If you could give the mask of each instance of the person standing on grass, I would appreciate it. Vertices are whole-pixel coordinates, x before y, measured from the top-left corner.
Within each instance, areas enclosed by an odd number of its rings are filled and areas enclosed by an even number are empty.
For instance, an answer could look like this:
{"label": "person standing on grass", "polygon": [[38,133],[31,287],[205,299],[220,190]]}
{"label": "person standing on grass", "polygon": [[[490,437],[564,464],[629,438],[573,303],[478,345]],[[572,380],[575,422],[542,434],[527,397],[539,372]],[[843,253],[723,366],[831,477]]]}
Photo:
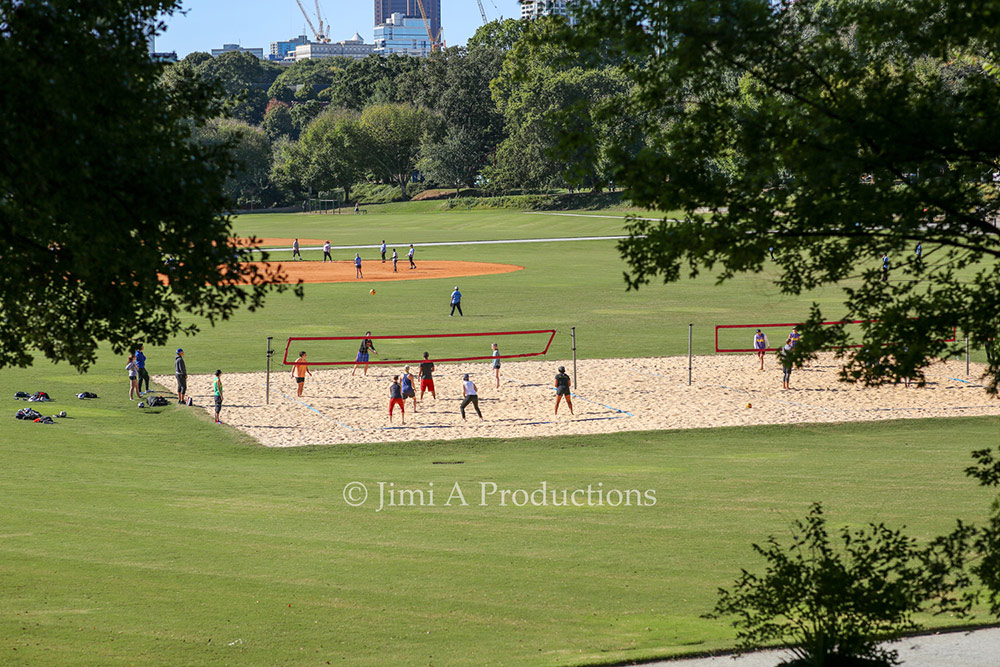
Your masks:
{"label": "person standing on grass", "polygon": [[409,265],[410,263],[409,269],[415,269],[416,267],[414,260],[415,249],[413,244],[410,244],[408,255]]}
{"label": "person standing on grass", "polygon": [[386,263],[386,253],[387,249],[385,240],[383,239],[382,241],[380,250],[381,254],[381,259],[382,263]]}
{"label": "person standing on grass", "polygon": [[410,372],[410,367],[406,365],[401,380],[401,388],[402,396],[405,404],[405,399],[409,398],[413,398],[413,411],[416,412],[417,400],[414,385],[414,380],[413,376]]}
{"label": "person standing on grass", "polygon": [[755,333],[753,342],[756,353],[760,361],[760,371],[764,371],[764,360],[766,352],[766,348],[769,346],[769,342],[765,334],[758,328]]}
{"label": "person standing on grass", "polygon": [[138,373],[134,354],[129,354],[128,361],[126,367],[130,383],[129,397],[130,401],[134,400],[134,396],[138,394],[137,381]]}
{"label": "person standing on grass", "polygon": [[331,244],[328,240],[324,243],[323,250],[324,255],[323,258],[323,263],[325,263],[329,260],[331,263],[333,262],[331,252]]}
{"label": "person standing on grass", "polygon": [[397,253],[396,249],[393,249],[392,260],[393,268],[393,272],[397,272],[398,253]]}
{"label": "person standing on grass", "polygon": [[220,415],[223,403],[223,386],[221,378],[222,370],[217,370],[215,373],[215,377],[213,383],[213,391],[215,407],[215,424],[221,424]]}
{"label": "person standing on grass", "polygon": [[429,354],[426,350],[423,354],[424,361],[420,364],[419,371],[420,381],[420,398],[422,401],[425,390],[431,391],[433,397],[436,401],[435,386],[434,388],[433,373],[435,367],[434,363],[429,361]]}
{"label": "person standing on grass", "polygon": [[492,368],[494,369],[496,381],[496,388],[499,389],[500,385],[499,377],[501,364],[500,355],[498,348],[498,344],[494,342],[491,346],[492,348]]}
{"label": "person standing on grass", "polygon": [[[137,387],[139,391],[137,395],[143,396],[145,392],[149,392],[149,384],[150,378],[145,366],[147,359],[143,351],[145,345],[139,343],[135,352],[135,361],[137,369],[137,374],[138,380]],[[142,392],[143,381],[145,381],[146,391]]]}
{"label": "person standing on grass", "polygon": [[483,419],[479,406],[477,386],[469,378],[469,374],[463,375],[463,400],[461,404],[460,411],[464,422],[466,419],[465,409],[471,403],[480,419]]}
{"label": "person standing on grass", "polygon": [[882,257],[882,281],[887,283],[889,271],[889,258],[886,252]]}
{"label": "person standing on grass", "polygon": [[451,307],[451,313],[452,318],[456,309],[459,311],[460,316],[464,316],[461,306],[461,300],[462,296],[459,290],[459,286],[455,286],[453,293],[451,295],[451,299],[450,303]]}
{"label": "person standing on grass", "polygon": [[295,260],[296,256],[300,260],[302,260],[300,249],[299,240],[295,238],[292,245],[292,260]]}
{"label": "person standing on grass", "polygon": [[312,374],[307,365],[307,355],[305,351],[301,351],[298,358],[294,361],[291,373],[292,377],[296,383],[298,397],[302,396],[306,374],[311,376]]}
{"label": "person standing on grass", "polygon": [[356,279],[363,279],[362,266],[362,261],[360,257],[359,253],[356,253],[355,261],[356,271]]}
{"label": "person standing on grass", "polygon": [[361,343],[355,364],[352,370],[352,377],[355,373],[356,369],[359,364],[364,364],[364,374],[366,377],[369,361],[369,350],[371,353],[378,354],[370,337],[372,332],[371,331],[367,331],[364,338]]}
{"label": "person standing on grass", "polygon": [[783,370],[783,389],[787,390],[790,389],[790,378],[792,370],[792,363],[790,358],[790,354],[793,348],[793,344],[787,343],[781,348],[779,353],[781,358],[781,362]]}
{"label": "person standing on grass", "polygon": [[176,350],[175,363],[175,375],[177,383],[178,401],[182,406],[185,402],[185,398],[187,382],[187,372],[183,349],[179,348]]}
{"label": "person standing on grass", "polygon": [[557,415],[560,402],[565,399],[566,405],[570,408],[571,415],[574,414],[571,399],[570,378],[565,372],[565,367],[560,366],[555,377],[555,387],[557,398],[555,406],[555,414]]}
{"label": "person standing on grass", "polygon": [[401,424],[405,425],[405,402],[402,395],[399,376],[397,375],[393,377],[389,390],[390,401],[389,406],[389,421],[392,422],[392,416],[394,408],[398,405],[401,412]]}

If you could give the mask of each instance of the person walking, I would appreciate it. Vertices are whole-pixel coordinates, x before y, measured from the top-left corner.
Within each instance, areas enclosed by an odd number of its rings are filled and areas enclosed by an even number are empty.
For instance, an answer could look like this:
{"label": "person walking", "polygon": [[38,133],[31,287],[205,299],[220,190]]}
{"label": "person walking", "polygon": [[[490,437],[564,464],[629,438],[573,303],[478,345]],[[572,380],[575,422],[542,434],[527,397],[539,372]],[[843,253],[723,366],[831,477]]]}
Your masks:
{"label": "person walking", "polygon": [[450,303],[451,307],[451,312],[450,316],[453,317],[456,308],[461,316],[464,316],[461,306],[461,300],[462,296],[459,290],[459,286],[455,286],[453,293],[451,295],[451,299]]}
{"label": "person walking", "polygon": [[565,367],[559,365],[557,374],[555,377],[555,387],[557,398],[555,406],[555,414],[558,415],[558,408],[561,400],[565,399],[566,405],[570,408],[571,415],[574,414],[571,399],[570,378],[565,372]]}
{"label": "person walking", "polygon": [[399,376],[397,375],[393,377],[389,390],[390,401],[389,404],[389,421],[392,422],[392,416],[394,408],[398,405],[401,412],[401,423],[405,426],[405,400],[403,399]]}
{"label": "person walking", "polygon": [[328,239],[323,246],[323,252],[324,254],[323,259],[323,263],[325,263],[329,260],[331,263],[333,262],[331,252],[331,244]]}
{"label": "person walking", "polygon": [[766,352],[766,348],[769,346],[769,342],[765,334],[758,328],[755,333],[753,342],[756,353],[760,361],[760,371],[764,371],[764,360]]}
{"label": "person walking", "polygon": [[356,269],[356,279],[363,279],[362,266],[362,261],[358,252],[356,256],[354,261]]}
{"label": "person walking", "polygon": [[886,252],[882,257],[882,281],[887,283],[889,271],[889,258]]}
{"label": "person walking", "polygon": [[380,250],[381,254],[381,259],[382,263],[386,263],[386,253],[387,249],[385,240],[383,239],[382,241]]}
{"label": "person walking", "polygon": [[364,374],[366,377],[369,360],[369,350],[371,353],[378,354],[371,339],[371,331],[367,331],[364,338],[361,343],[355,364],[352,370],[352,377],[355,373],[356,369],[359,364],[364,364]]}
{"label": "person walking", "polygon": [[499,377],[501,364],[500,355],[498,348],[498,344],[494,342],[491,346],[492,350],[492,369],[494,369],[496,381],[496,388],[499,389],[500,385]]}
{"label": "person walking", "polygon": [[483,419],[479,406],[477,386],[469,378],[469,374],[464,374],[463,379],[463,400],[461,404],[460,411],[464,422],[466,419],[465,409],[471,403],[480,419]]}
{"label": "person walking", "polygon": [[397,272],[398,253],[397,253],[396,249],[393,249],[392,259],[393,269],[393,273]]}
{"label": "person walking", "polygon": [[215,424],[221,424],[220,415],[223,404],[223,384],[221,378],[222,371],[218,369],[215,373],[215,377],[213,383],[213,392],[215,407]]}
{"label": "person walking", "polygon": [[130,383],[129,396],[130,401],[134,400],[134,396],[138,394],[137,381],[138,373],[134,354],[129,354],[128,361],[126,367]]}
{"label": "person walking", "polygon": [[410,264],[409,268],[413,269],[417,268],[414,262],[414,258],[415,250],[413,244],[410,244],[408,255],[409,264]]}
{"label": "person walking", "polygon": [[[145,367],[147,359],[143,351],[145,345],[139,343],[135,352],[135,361],[137,369],[137,375],[138,379],[137,386],[139,390],[138,396],[142,396],[149,391],[149,387],[150,377]],[[145,381],[145,392],[142,391],[143,381]]]}
{"label": "person walking", "polygon": [[406,366],[404,369],[404,373],[401,378],[401,392],[405,404],[405,399],[409,398],[413,398],[413,411],[416,412],[417,400],[414,385],[414,380],[413,376],[410,372],[410,366]]}
{"label": "person walking", "polygon": [[781,349],[780,352],[781,362],[783,370],[783,389],[787,390],[790,389],[790,377],[792,370],[792,363],[790,358],[790,354],[794,346],[787,342]]}
{"label": "person walking", "polygon": [[177,383],[178,400],[179,404],[184,405],[187,385],[187,372],[183,349],[179,348],[176,350],[175,363],[175,375]]}
{"label": "person walking", "polygon": [[918,261],[922,258],[922,242],[918,242],[915,249],[915,256]]}
{"label": "person walking", "polygon": [[308,368],[307,359],[307,353],[301,350],[298,357],[293,363],[291,375],[296,383],[298,397],[302,396],[306,374],[313,375]]}
{"label": "person walking", "polygon": [[359,214],[360,210],[358,201],[357,203],[356,201],[354,209],[354,213],[355,215]]}
{"label": "person walking", "polygon": [[292,245],[292,260],[295,260],[296,256],[300,260],[302,260],[300,249],[299,240],[295,238]]}
{"label": "person walking", "polygon": [[419,370],[420,382],[420,398],[422,401],[425,390],[430,390],[433,397],[436,401],[435,386],[434,388],[433,373],[435,367],[434,363],[429,361],[429,354],[426,350],[423,354],[424,361],[420,364]]}

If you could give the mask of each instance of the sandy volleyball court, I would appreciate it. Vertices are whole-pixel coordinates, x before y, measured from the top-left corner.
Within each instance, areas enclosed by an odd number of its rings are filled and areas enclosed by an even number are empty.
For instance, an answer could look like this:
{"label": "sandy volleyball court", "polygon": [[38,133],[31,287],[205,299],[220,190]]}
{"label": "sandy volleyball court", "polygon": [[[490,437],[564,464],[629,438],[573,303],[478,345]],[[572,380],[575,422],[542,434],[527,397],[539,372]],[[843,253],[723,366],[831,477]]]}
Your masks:
{"label": "sandy volleyball court", "polygon": [[[928,369],[928,385],[922,388],[899,386],[867,389],[837,382],[837,363],[831,358],[821,359],[808,368],[793,373],[790,391],[781,390],[781,370],[771,357],[760,373],[754,355],[711,355],[694,359],[694,384],[687,386],[687,357],[578,361],[578,387],[574,392],[574,416],[562,405],[558,416],[552,415],[556,396],[552,387],[557,365],[572,366],[564,360],[505,363],[501,371],[501,386],[497,390],[488,362],[441,365],[435,375],[437,400],[427,393],[414,414],[411,400],[407,400],[406,425],[387,422],[388,389],[392,375],[402,372],[398,366],[370,366],[368,376],[351,376],[351,366],[315,371],[307,380],[303,397],[297,400],[289,369],[272,370],[270,406],[264,403],[265,373],[225,374],[224,423],[247,433],[266,446],[281,447],[306,445],[489,437],[498,438],[603,433],[623,431],[816,422],[848,422],[911,418],[1000,415],[1000,400],[988,398],[978,380],[982,367],[973,364],[971,377],[965,377],[965,362],[940,363]],[[469,406],[465,423],[459,414],[462,373],[469,372],[478,386],[484,421],[480,421]],[[200,409],[211,410],[210,375],[190,376],[189,390]],[[175,385],[172,376],[157,376],[154,380],[168,389]]]}

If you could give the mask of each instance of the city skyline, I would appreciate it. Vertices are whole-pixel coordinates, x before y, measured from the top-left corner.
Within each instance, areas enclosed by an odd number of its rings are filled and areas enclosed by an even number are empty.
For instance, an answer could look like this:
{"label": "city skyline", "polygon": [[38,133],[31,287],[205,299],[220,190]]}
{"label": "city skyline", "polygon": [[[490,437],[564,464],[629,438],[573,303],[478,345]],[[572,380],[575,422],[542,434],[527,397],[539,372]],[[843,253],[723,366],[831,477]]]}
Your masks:
{"label": "city skyline", "polygon": [[[156,37],[155,47],[158,52],[175,51],[180,59],[195,51],[207,52],[228,43],[239,44],[244,47],[261,47],[267,54],[271,42],[287,40],[303,33],[305,20],[294,0],[202,0],[182,3],[183,14],[178,13],[166,19],[167,31]],[[374,4],[368,3],[335,4],[329,0],[319,0],[328,35],[333,42],[350,39],[357,31],[368,44],[372,42],[375,23]],[[439,0],[444,39],[449,47],[464,44],[483,23],[476,0]],[[482,0],[489,20],[520,17],[520,3],[516,0]],[[315,2],[302,1],[310,15],[314,13]],[[306,35],[312,37],[306,26]]]}

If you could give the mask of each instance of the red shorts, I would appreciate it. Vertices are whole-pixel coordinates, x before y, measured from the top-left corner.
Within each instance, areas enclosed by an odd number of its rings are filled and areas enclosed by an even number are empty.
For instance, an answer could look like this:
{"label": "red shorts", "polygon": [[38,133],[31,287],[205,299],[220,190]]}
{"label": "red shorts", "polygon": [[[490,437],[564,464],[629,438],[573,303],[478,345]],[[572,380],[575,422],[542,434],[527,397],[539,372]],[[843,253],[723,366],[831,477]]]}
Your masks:
{"label": "red shorts", "polygon": [[389,406],[389,413],[391,417],[394,408],[397,404],[405,415],[405,401],[401,398],[397,399],[395,398],[391,398]]}
{"label": "red shorts", "polygon": [[435,391],[433,379],[421,379],[421,383],[420,386],[421,392],[428,391],[434,392]]}

